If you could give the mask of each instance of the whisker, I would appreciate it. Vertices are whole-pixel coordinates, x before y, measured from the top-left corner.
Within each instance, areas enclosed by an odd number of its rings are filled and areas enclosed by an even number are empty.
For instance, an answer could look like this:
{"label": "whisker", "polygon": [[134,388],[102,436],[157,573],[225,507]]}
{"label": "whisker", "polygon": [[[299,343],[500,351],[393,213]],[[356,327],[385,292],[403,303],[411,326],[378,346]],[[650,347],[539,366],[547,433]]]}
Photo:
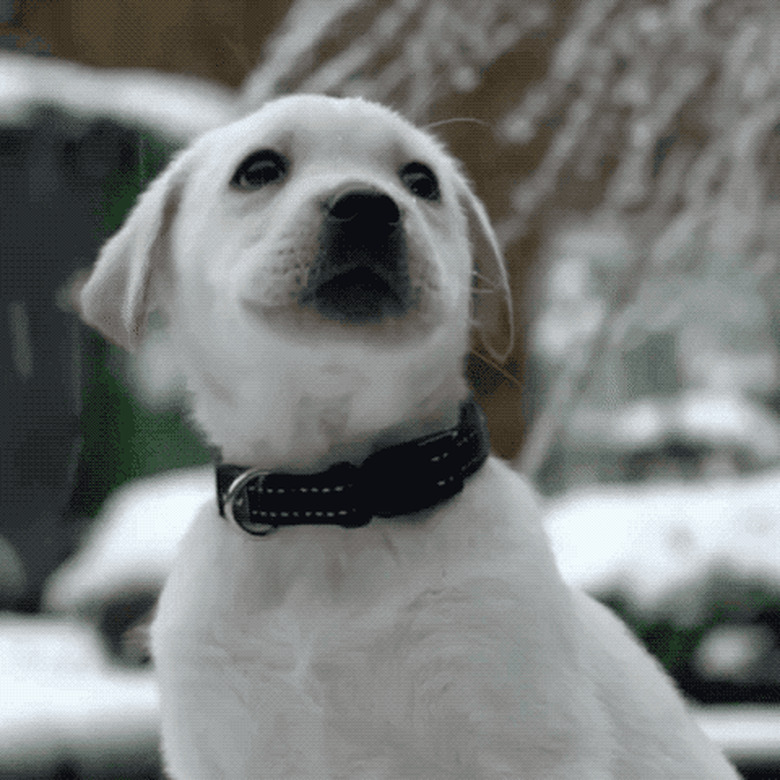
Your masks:
{"label": "whisker", "polygon": [[497,288],[488,289],[482,288],[478,288],[472,287],[470,291],[472,295],[484,296],[495,295],[501,291]]}
{"label": "whisker", "polygon": [[464,122],[478,124],[487,128],[490,128],[490,124],[483,120],[472,117],[455,117],[447,119],[439,120],[426,125],[425,129],[429,130],[446,125],[460,122]]}
{"label": "whisker", "polygon": [[[504,290],[502,285],[496,283],[489,278],[474,272],[472,278],[472,282],[468,289],[469,295],[476,296],[503,295]],[[481,281],[484,285],[477,288],[475,281]]]}
{"label": "whisker", "polygon": [[474,286],[474,282],[479,281],[488,287],[491,291],[495,291],[499,289],[500,285],[498,284],[492,279],[480,273],[476,269],[472,271],[472,287]]}

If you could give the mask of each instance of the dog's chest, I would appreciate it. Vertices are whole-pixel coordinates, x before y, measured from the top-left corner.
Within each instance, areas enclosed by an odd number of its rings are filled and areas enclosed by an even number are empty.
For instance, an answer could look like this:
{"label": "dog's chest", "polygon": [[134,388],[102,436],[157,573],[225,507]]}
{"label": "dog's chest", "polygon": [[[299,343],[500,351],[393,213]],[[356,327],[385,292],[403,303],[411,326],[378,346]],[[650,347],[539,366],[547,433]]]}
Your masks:
{"label": "dog's chest", "polygon": [[[309,531],[297,535],[280,533],[267,544],[239,536],[214,515],[199,518],[184,544],[180,560],[163,593],[153,633],[155,657],[167,721],[183,729],[199,754],[249,762],[259,757],[280,776],[317,776],[317,767],[328,766],[352,776],[420,776],[418,769],[430,763],[477,760],[476,734],[497,719],[501,731],[508,729],[508,715],[520,702],[538,700],[536,676],[524,673],[544,643],[520,651],[522,635],[546,630],[542,612],[532,608],[521,582],[508,577],[499,558],[476,551],[468,534],[451,546],[448,532],[439,535],[434,516],[414,539],[390,538],[379,529]],[[457,500],[442,517],[441,530],[458,525]],[[226,724],[216,735],[215,723]]]}
{"label": "dog's chest", "polygon": [[[181,710],[179,719],[204,755],[251,762],[257,756],[280,776],[305,776],[319,767],[348,768],[348,774],[392,775],[401,771],[396,761],[417,760],[395,746],[408,745],[416,727],[431,723],[430,709],[457,670],[458,660],[441,656],[465,651],[457,615],[465,595],[453,584],[457,572],[415,572],[403,566],[396,551],[384,544],[359,545],[335,555],[325,534],[321,544],[313,544],[317,534],[310,534],[303,550],[269,545],[265,565],[243,566],[240,549],[203,538],[198,545],[201,560],[193,562],[194,547],[187,551],[188,569],[175,572],[162,597],[155,629],[155,653],[163,698]],[[214,734],[214,723],[226,724],[225,732]]]}
{"label": "dog's chest", "polygon": [[215,660],[221,676],[233,677],[235,686],[244,693],[243,700],[253,712],[260,707],[273,712],[275,721],[282,729],[288,718],[299,724],[309,714],[323,726],[362,722],[363,727],[377,718],[402,720],[405,709],[404,694],[414,677],[409,664],[414,662],[411,636],[415,633],[415,608],[407,604],[388,602],[372,605],[353,603],[349,606],[325,602],[322,596],[306,604],[296,600],[313,594],[299,593],[279,606],[263,610],[239,626],[234,622],[224,624],[217,645],[227,651]]}
{"label": "dog's chest", "polygon": [[460,585],[465,574],[449,560],[428,560],[425,568],[404,556],[379,535],[369,544],[330,545],[340,530],[308,533],[298,545],[270,544],[256,556],[246,556],[232,538],[220,553],[217,545],[205,544],[222,561],[196,567],[200,575],[184,575],[179,583],[174,575],[161,601],[158,624],[164,628],[166,645],[180,657],[192,657],[198,674],[232,678],[231,688],[242,691],[244,702],[265,701],[276,689],[275,707],[317,707],[324,717],[355,712],[355,707],[378,705],[386,716],[395,706],[394,700],[413,678],[412,664],[420,661],[425,644],[439,648],[459,621],[458,610],[468,598]]}

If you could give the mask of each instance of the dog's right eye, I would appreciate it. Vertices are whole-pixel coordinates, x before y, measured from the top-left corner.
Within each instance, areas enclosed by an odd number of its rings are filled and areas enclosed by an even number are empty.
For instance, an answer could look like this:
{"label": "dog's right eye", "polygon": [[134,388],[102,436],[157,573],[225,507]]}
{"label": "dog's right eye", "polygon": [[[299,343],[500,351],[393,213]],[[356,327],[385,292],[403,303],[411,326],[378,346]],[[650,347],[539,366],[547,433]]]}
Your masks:
{"label": "dog's right eye", "polygon": [[253,190],[283,180],[289,168],[289,161],[282,155],[272,150],[268,149],[256,152],[247,157],[238,167],[231,180],[231,185],[241,190]]}
{"label": "dog's right eye", "polygon": [[440,197],[439,185],[436,177],[432,170],[425,164],[418,162],[410,162],[401,168],[399,175],[405,186],[415,195],[426,200],[434,201],[438,201]]}

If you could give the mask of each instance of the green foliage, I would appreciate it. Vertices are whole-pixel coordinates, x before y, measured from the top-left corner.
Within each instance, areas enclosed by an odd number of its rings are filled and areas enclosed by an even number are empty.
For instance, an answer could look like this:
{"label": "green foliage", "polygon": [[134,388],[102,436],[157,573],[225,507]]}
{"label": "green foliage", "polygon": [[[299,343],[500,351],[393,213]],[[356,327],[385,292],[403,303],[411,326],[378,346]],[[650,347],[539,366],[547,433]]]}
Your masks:
{"label": "green foliage", "polygon": [[692,626],[684,624],[674,619],[670,615],[645,612],[632,603],[624,594],[613,593],[602,596],[599,600],[614,611],[626,624],[647,649],[673,677],[679,677],[684,669],[691,661],[694,651],[711,625],[701,624]]}
{"label": "green foliage", "polygon": [[139,132],[138,139],[137,157],[130,165],[120,166],[111,172],[103,183],[103,196],[100,209],[103,228],[108,236],[118,229],[140,193],[165,165],[171,154],[171,146],[149,133]]}
{"label": "green foliage", "polygon": [[[77,516],[94,516],[109,493],[126,481],[168,469],[200,464],[209,461],[209,452],[192,429],[182,408],[152,411],[139,402],[120,378],[126,357],[121,351],[109,345],[91,332],[85,342],[83,407],[81,420],[82,449],[70,511]],[[119,228],[139,195],[170,159],[172,146],[149,133],[139,132],[132,159],[125,160],[107,175],[102,186],[102,198],[98,206],[103,229],[108,236]]]}
{"label": "green foliage", "polygon": [[83,445],[71,510],[77,516],[94,516],[109,493],[127,481],[169,469],[201,464],[210,460],[209,452],[190,425],[182,408],[153,411],[139,403],[118,376],[117,366],[124,360],[124,355],[116,348],[109,345],[96,335],[90,334],[86,352],[87,376],[81,423]]}
{"label": "green foliage", "polygon": [[729,625],[746,626],[760,624],[776,626],[780,617],[780,586],[767,578],[748,576],[727,570],[721,570],[712,573],[701,582],[688,584],[670,593],[662,603],[650,609],[643,609],[624,593],[616,592],[601,594],[599,600],[614,610],[671,675],[681,681],[689,679],[694,667],[693,657],[703,638],[714,628]]}

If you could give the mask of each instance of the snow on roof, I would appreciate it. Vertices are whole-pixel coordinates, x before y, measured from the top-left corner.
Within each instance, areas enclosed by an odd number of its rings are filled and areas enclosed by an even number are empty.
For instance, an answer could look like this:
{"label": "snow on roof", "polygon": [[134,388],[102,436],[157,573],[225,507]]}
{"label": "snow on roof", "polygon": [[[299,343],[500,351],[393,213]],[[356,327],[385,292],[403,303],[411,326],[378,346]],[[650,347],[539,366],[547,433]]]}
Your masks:
{"label": "snow on roof", "polygon": [[78,118],[108,117],[127,125],[147,127],[175,141],[185,142],[211,128],[228,121],[236,115],[236,92],[216,83],[197,78],[142,69],[99,69],[61,60],[0,51],[0,124],[21,123],[40,106],[54,106]]}
{"label": "snow on roof", "polygon": [[545,522],[561,572],[566,580],[597,594],[620,587],[645,607],[652,608],[671,592],[698,580],[715,570],[729,570],[743,575],[764,577],[780,583],[780,472],[775,471],[710,483],[698,482],[653,483],[639,486],[599,486],[576,490],[548,503]]}

